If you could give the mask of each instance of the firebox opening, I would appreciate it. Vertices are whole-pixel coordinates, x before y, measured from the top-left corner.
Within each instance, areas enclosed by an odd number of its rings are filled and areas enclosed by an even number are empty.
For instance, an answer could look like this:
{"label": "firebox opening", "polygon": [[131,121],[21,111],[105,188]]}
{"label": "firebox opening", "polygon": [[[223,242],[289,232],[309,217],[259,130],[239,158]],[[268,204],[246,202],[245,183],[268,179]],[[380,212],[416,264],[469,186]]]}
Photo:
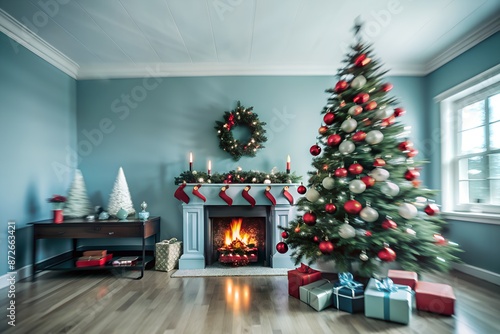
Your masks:
{"label": "firebox opening", "polygon": [[230,266],[244,266],[248,265],[263,266],[267,266],[266,231],[266,217],[211,217],[211,223],[212,227],[211,242],[212,246],[210,250],[211,254],[207,254],[208,264],[218,263]]}

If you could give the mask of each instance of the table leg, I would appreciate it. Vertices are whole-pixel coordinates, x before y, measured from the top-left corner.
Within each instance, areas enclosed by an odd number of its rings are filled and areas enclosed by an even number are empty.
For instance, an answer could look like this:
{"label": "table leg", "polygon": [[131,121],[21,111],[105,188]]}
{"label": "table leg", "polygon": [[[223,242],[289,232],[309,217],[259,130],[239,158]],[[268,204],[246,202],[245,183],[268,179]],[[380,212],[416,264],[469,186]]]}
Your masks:
{"label": "table leg", "polygon": [[31,280],[34,281],[37,270],[36,263],[36,254],[37,240],[35,236],[33,236],[32,251],[32,273]]}
{"label": "table leg", "polygon": [[74,238],[72,240],[72,257],[75,258],[77,257],[77,247],[78,239]]}

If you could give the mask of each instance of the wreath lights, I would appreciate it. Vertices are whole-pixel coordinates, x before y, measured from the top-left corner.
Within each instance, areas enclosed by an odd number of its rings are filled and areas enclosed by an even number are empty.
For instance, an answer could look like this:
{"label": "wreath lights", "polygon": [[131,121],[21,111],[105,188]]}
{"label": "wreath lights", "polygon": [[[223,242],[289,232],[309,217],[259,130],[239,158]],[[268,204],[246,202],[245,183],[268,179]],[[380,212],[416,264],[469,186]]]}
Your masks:
{"label": "wreath lights", "polygon": [[[266,131],[263,126],[267,124],[259,120],[258,115],[252,111],[253,107],[246,108],[240,104],[238,100],[237,106],[232,112],[226,111],[224,115],[224,122],[216,121],[216,124],[215,128],[220,141],[219,147],[233,156],[233,160],[237,161],[243,156],[247,156],[254,157],[259,149],[264,148],[263,143],[267,142],[267,137],[265,135]],[[247,126],[249,128],[251,135],[247,142],[240,142],[239,140],[235,139],[232,133],[232,129],[239,125]]]}

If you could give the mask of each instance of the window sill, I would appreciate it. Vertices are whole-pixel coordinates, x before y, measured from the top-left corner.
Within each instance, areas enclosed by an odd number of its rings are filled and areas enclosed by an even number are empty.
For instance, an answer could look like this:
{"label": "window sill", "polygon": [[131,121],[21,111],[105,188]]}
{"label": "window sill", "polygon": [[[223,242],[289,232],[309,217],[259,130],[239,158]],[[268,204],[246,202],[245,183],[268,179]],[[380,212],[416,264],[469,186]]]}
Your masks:
{"label": "window sill", "polygon": [[500,214],[484,213],[462,212],[442,212],[441,216],[445,219],[450,219],[471,222],[478,223],[491,224],[500,225]]}

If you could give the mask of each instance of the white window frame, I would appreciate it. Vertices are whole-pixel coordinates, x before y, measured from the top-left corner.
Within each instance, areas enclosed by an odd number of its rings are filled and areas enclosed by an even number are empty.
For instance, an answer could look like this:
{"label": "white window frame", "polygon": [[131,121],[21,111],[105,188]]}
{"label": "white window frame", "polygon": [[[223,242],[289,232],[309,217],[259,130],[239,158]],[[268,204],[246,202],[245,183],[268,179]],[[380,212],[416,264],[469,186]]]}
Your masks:
{"label": "white window frame", "polygon": [[439,104],[440,112],[441,134],[441,168],[442,210],[444,218],[447,218],[484,223],[500,224],[500,205],[477,204],[459,204],[458,197],[458,163],[456,163],[457,149],[456,140],[458,117],[455,110],[455,106],[456,102],[468,96],[496,87],[500,82],[500,64],[450,89],[435,97],[434,100]]}

